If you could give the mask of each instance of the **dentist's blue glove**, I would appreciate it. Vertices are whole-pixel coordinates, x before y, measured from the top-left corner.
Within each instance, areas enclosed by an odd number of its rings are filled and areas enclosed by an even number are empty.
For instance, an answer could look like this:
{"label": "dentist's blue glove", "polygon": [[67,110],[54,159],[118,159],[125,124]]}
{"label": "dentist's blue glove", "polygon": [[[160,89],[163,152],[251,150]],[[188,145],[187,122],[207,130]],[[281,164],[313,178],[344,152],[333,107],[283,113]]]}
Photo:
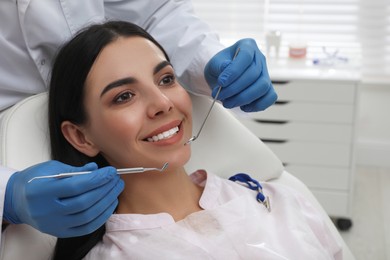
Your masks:
{"label": "dentist's blue glove", "polygon": [[[55,161],[50,161],[36,165],[14,174],[10,178],[6,188],[4,210],[4,219],[11,223],[18,224],[22,223],[27,224],[43,232],[58,237],[68,237],[85,235],[94,231],[105,223],[115,209],[118,203],[118,196],[124,188],[124,184],[117,173],[115,168],[109,167],[98,169],[96,163],[89,163],[82,167],[74,167]],[[59,179],[52,178],[46,179],[37,179],[29,183],[27,182],[34,177],[75,171],[94,171],[90,174],[82,175]]]}
{"label": "dentist's blue glove", "polygon": [[[240,106],[241,110],[247,112],[251,112],[264,110],[273,104],[277,100],[277,95],[272,85],[268,72],[265,57],[260,51],[253,39],[242,39],[233,45],[219,52],[207,63],[204,71],[206,80],[212,89],[212,96],[215,97],[219,86],[222,86],[218,99],[222,101],[224,107],[229,108]],[[232,61],[237,48],[240,48],[239,52],[235,59]]]}

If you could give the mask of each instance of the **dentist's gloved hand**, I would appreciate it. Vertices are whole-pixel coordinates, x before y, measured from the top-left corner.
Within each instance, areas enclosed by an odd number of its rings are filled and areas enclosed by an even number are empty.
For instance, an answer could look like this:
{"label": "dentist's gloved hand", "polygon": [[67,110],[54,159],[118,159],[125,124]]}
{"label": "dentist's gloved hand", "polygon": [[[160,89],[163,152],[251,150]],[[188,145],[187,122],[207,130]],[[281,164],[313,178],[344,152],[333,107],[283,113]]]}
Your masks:
{"label": "dentist's gloved hand", "polygon": [[[106,167],[98,169],[96,163],[89,163],[82,167],[74,167],[55,161],[49,161],[31,167],[12,175],[9,180],[6,188],[4,210],[4,219],[11,223],[18,224],[23,223],[28,224],[42,232],[50,234],[57,237],[67,237],[84,235],[94,231],[105,223],[115,209],[118,203],[118,196],[124,188],[124,184],[117,173],[115,168],[111,167]],[[75,172],[77,171],[94,171],[89,174],[82,175],[59,179],[52,178],[46,179],[37,179],[29,183],[30,179],[37,176],[58,174],[68,172]]]}
{"label": "dentist's gloved hand", "polygon": [[[206,80],[212,89],[212,96],[215,97],[219,86],[223,86],[218,97],[226,108],[231,108],[240,106],[241,110],[247,112],[251,112],[264,110],[273,104],[277,100],[277,95],[272,85],[268,72],[265,57],[260,51],[253,39],[242,39],[233,45],[219,52],[207,63],[204,71]],[[239,52],[235,59],[232,61],[237,48],[240,48]]]}

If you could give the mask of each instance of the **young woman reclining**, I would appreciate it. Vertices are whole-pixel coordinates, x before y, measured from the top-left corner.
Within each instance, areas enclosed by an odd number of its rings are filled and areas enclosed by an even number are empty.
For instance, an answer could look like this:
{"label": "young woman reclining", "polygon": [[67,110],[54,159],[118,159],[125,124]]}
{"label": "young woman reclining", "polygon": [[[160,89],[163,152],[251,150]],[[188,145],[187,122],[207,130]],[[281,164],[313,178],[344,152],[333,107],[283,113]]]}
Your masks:
{"label": "young woman reclining", "polygon": [[189,174],[183,169],[191,154],[191,145],[184,145],[192,135],[192,107],[189,95],[175,78],[174,70],[163,48],[147,33],[136,25],[124,22],[112,21],[86,28],[61,49],[54,64],[51,81],[49,100],[50,134],[53,159],[80,166],[95,161],[99,167],[125,168],[142,166],[160,168],[166,161],[170,164],[164,172],[151,171],[120,176],[126,184],[114,213],[103,227],[88,236],[63,239],[58,238],[54,259],[257,259],[341,259],[341,250],[326,227],[321,215],[298,193],[282,185],[262,183],[263,193],[271,198],[272,208],[270,212],[256,198],[262,194],[239,183],[220,178],[204,169]]}

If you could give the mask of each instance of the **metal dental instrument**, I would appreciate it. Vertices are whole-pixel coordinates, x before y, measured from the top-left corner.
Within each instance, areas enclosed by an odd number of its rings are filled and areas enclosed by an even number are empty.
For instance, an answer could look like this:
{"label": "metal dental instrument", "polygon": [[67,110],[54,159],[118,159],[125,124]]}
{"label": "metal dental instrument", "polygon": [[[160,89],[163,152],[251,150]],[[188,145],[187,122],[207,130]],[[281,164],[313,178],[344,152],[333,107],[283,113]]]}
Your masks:
{"label": "metal dental instrument", "polygon": [[[131,168],[127,168],[117,169],[117,174],[127,174],[138,173],[148,171],[152,171],[154,170],[162,172],[163,171],[168,167],[168,162],[167,162],[160,168],[147,168],[141,167]],[[80,172],[75,172],[63,173],[52,175],[41,176],[35,177],[29,180],[28,183],[32,182],[32,181],[37,179],[56,178],[62,178],[79,175],[88,174],[92,172],[93,171],[82,171]]]}
{"label": "metal dental instrument", "polygon": [[[196,140],[199,136],[206,122],[213,107],[222,88],[222,86],[219,86],[218,90],[209,109],[204,120],[203,121],[199,130],[197,134],[189,139],[184,145],[186,145]],[[240,48],[237,48],[237,49],[232,59],[232,62],[235,59],[239,52]]]}
{"label": "metal dental instrument", "polygon": [[196,140],[199,136],[207,119],[208,118],[211,111],[213,107],[220,92],[221,88],[221,86],[220,86],[211,105],[211,106],[206,115],[205,119],[204,119],[202,124],[197,134],[197,135],[194,136],[189,139],[184,145],[186,145]]}

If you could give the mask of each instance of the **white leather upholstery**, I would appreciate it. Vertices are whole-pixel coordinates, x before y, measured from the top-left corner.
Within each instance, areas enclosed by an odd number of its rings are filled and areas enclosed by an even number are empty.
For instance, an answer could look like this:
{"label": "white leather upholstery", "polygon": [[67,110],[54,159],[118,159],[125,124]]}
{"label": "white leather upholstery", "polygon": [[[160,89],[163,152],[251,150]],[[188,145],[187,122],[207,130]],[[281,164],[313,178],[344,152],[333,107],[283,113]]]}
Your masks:
{"label": "white leather upholstery", "polygon": [[[198,139],[192,143],[192,154],[191,159],[186,166],[187,172],[192,172],[202,167],[223,177],[227,178],[239,172],[245,172],[260,180],[267,180],[279,177],[283,170],[283,166],[281,162],[271,150],[261,141],[220,104],[216,103]],[[197,133],[201,124],[211,105],[212,101],[204,96],[198,96],[192,95],[193,109],[193,133]]]}
{"label": "white leather upholstery", "polygon": [[23,169],[40,162],[46,161],[49,157],[49,151],[48,146],[49,142],[47,116],[47,106],[46,102],[47,98],[47,93],[42,93],[23,100],[5,112],[2,118],[0,128],[0,160],[1,164],[16,169]]}
{"label": "white leather upholstery", "polygon": [[[191,172],[201,166],[215,173],[221,173],[224,178],[239,172],[245,172],[260,180],[270,180],[284,183],[301,191],[326,215],[324,211],[312,194],[302,183],[290,174],[284,171],[280,160],[255,136],[219,104],[216,104],[200,136],[192,145],[193,154],[191,160],[186,166],[187,171]],[[42,93],[24,100],[4,113],[0,126],[0,160],[2,164],[15,169],[23,169],[32,165],[49,159],[47,120],[47,93]],[[39,232],[25,225],[9,226],[3,234],[0,252],[0,260],[23,260],[27,259],[36,260],[49,259],[55,242],[55,238]],[[198,131],[201,122],[206,114],[211,102],[208,98],[192,95],[194,110],[194,134]],[[329,226],[339,240],[344,246],[345,259],[354,259],[351,253],[338,233],[330,219],[328,219]]]}

